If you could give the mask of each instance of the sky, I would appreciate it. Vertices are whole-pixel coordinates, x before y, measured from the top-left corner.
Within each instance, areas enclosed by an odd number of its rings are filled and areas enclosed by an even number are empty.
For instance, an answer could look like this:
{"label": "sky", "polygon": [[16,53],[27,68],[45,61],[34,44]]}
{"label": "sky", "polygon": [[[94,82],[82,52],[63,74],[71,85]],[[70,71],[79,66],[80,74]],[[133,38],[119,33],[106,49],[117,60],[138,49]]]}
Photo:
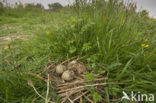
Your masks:
{"label": "sky", "polygon": [[156,0],[132,0],[132,1],[136,2],[138,9],[139,10],[146,9],[149,13],[151,17],[155,17],[156,19]]}
{"label": "sky", "polygon": [[[138,12],[139,11],[143,9],[146,9],[149,13],[151,17],[155,17],[156,19],[156,0],[126,0],[130,2],[132,2],[130,1],[136,2],[138,8]],[[62,4],[63,5],[67,5],[71,3],[73,3],[74,0],[7,0],[8,2],[12,4],[16,2],[27,3],[40,3],[47,9],[48,8],[48,4],[51,3],[58,2]],[[2,0],[0,0],[0,1],[4,1]]]}

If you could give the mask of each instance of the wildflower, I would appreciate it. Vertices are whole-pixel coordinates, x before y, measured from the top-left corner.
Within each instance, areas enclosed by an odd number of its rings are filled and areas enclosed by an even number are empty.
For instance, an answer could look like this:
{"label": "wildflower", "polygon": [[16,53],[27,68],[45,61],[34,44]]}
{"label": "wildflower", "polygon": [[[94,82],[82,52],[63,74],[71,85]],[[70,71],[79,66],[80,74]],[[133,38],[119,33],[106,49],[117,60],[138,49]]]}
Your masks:
{"label": "wildflower", "polygon": [[145,44],[141,44],[142,47],[145,47]]}
{"label": "wildflower", "polygon": [[8,46],[4,48],[4,50],[8,50],[9,48],[9,46]]}
{"label": "wildflower", "polygon": [[46,32],[47,35],[51,34],[49,33],[51,32]]}
{"label": "wildflower", "polygon": [[147,48],[150,46],[147,44],[141,44],[142,47]]}
{"label": "wildflower", "polygon": [[148,39],[145,39],[145,42],[148,42]]}
{"label": "wildflower", "polygon": [[150,46],[148,44],[144,46],[144,48],[148,48]]}

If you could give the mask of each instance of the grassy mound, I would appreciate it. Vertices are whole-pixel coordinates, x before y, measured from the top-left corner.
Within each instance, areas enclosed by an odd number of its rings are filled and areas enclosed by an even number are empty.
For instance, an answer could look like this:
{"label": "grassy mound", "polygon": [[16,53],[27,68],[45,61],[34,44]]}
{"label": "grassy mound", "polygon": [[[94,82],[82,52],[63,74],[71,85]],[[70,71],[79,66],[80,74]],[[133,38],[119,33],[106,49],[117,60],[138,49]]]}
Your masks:
{"label": "grassy mound", "polygon": [[[105,95],[106,95],[107,99],[107,103],[114,99],[118,99],[122,97],[122,91],[126,91],[128,92],[132,91],[146,93],[156,93],[156,71],[155,69],[156,65],[155,60],[156,62],[156,38],[155,34],[156,32],[156,24],[155,20],[149,18],[141,12],[137,13],[135,8],[133,4],[126,6],[122,3],[112,2],[111,0],[108,2],[101,1],[91,4],[81,4],[72,7],[72,10],[63,10],[58,13],[53,13],[53,19],[47,15],[47,23],[51,26],[44,29],[36,29],[36,35],[32,37],[28,40],[24,42],[20,41],[19,42],[15,41],[12,45],[16,45],[19,47],[15,49],[9,49],[1,51],[0,64],[0,102],[13,103],[29,103],[33,101],[39,103],[43,103],[45,100],[40,99],[31,87],[27,83],[28,80],[32,80],[40,94],[44,96],[46,95],[46,84],[37,77],[37,74],[40,74],[40,76],[46,77],[47,73],[41,74],[46,64],[51,61],[60,62],[70,58],[74,56],[78,56],[80,57],[85,56],[83,62],[90,65],[95,74],[104,71],[108,73],[109,77],[107,82],[116,82],[127,83],[124,85],[107,85],[105,90],[103,94],[96,93],[95,100]],[[53,97],[49,96],[50,99],[60,102],[56,91],[51,90]],[[31,73],[36,74],[36,75],[31,75]],[[119,99],[116,103],[121,101]]]}

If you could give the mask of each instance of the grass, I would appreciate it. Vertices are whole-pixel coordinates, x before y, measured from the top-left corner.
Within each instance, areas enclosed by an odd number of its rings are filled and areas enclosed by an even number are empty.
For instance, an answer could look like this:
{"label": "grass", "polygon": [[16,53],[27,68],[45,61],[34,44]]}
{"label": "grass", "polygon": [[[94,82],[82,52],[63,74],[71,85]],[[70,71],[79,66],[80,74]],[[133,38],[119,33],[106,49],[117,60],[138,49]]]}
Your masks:
{"label": "grass", "polygon": [[[28,74],[30,72],[36,74],[38,74],[42,72],[46,64],[51,61],[61,62],[74,56],[87,56],[83,60],[83,62],[90,65],[95,74],[105,70],[109,77],[108,82],[118,82],[127,83],[127,85],[108,85],[102,94],[95,93],[100,99],[99,95],[105,99],[107,96],[107,103],[113,99],[118,99],[122,97],[122,92],[123,90],[129,93],[132,91],[151,94],[152,93],[156,95],[156,69],[155,71],[156,63],[156,35],[155,37],[156,29],[156,21],[143,14],[142,12],[137,13],[134,6],[130,5],[126,7],[122,3],[118,4],[110,0],[108,3],[101,0],[95,4],[89,5],[82,5],[79,7],[70,7],[73,9],[65,9],[58,12],[47,12],[37,9],[28,10],[23,8],[5,10],[0,16],[2,32],[0,30],[0,36],[13,35],[28,35],[28,39],[24,41],[20,40],[11,41],[11,49],[4,50],[0,51],[0,103],[32,103],[30,102],[44,103],[43,99],[38,99],[37,95],[31,87],[27,83],[28,80],[32,80],[39,93],[45,97],[46,93],[46,83],[37,78],[37,76]],[[50,90],[50,94],[54,97],[49,96],[48,98],[57,102],[60,102],[59,98],[56,93],[57,91]],[[9,27],[15,27],[10,30],[4,30],[5,25],[9,25]],[[142,44],[149,45],[149,47],[142,46]],[[46,72],[40,76],[47,76]],[[115,102],[116,103],[120,103],[120,100]],[[12,47],[18,47],[13,50]],[[18,26],[22,26],[19,30]],[[20,31],[23,33],[16,33]]]}

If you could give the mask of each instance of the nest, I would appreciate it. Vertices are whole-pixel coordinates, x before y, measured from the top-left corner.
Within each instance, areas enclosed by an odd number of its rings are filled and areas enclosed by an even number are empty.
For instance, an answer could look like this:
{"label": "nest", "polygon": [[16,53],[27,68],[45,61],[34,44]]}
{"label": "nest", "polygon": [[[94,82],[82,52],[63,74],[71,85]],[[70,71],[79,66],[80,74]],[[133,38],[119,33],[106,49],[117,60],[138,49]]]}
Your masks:
{"label": "nest", "polygon": [[[86,69],[85,73],[80,74],[76,74],[76,75],[73,80],[69,81],[66,81],[62,80],[61,76],[55,72],[56,63],[51,63],[48,67],[49,70],[48,71],[50,75],[51,81],[55,84],[54,89],[57,91],[58,95],[61,99],[61,103],[82,103],[84,100],[90,103],[94,103],[94,99],[93,98],[90,94],[91,94],[91,92],[89,88],[94,87],[94,91],[99,93],[103,94],[104,86],[107,85],[106,81],[108,78],[105,72],[104,72],[97,74],[92,73],[93,77],[94,75],[94,80],[90,80],[87,78],[86,77],[86,72],[92,72],[87,70],[89,69]],[[59,64],[68,65],[69,63],[70,62],[74,60],[72,59],[65,61]],[[79,60],[77,59],[73,59],[77,61]],[[89,67],[84,66],[87,68]],[[52,69],[49,69],[50,68]]]}
{"label": "nest", "polygon": [[[74,72],[77,72],[72,80],[70,81],[65,81],[62,79],[60,74],[57,74],[55,70],[56,66],[60,65],[65,65],[67,66],[70,62],[74,60],[78,61],[82,58],[77,58],[73,57],[59,64],[58,64],[54,62],[48,63],[45,68],[41,73],[37,74],[31,73],[32,72],[22,73],[34,76],[46,82],[47,84],[47,90],[46,97],[45,97],[40,94],[39,93],[35,87],[34,83],[30,80],[28,80],[28,85],[32,87],[37,95],[44,100],[45,100],[45,103],[57,103],[51,101],[56,101],[55,98],[55,94],[54,96],[52,92],[53,98],[48,98],[50,90],[50,88],[56,91],[57,91],[57,97],[58,95],[61,99],[61,103],[84,103],[82,102],[91,103],[95,103],[95,99],[92,94],[94,93],[92,92],[100,94],[102,97],[100,103],[107,103],[108,96],[105,95],[104,91],[106,86],[109,85],[124,85],[128,83],[111,82],[107,82],[108,77],[108,73],[107,73],[104,71],[98,74],[96,74],[88,70],[91,70],[91,68],[87,67],[84,65],[82,66],[83,63],[81,63],[81,66],[76,65],[79,67],[82,67],[88,68],[90,69],[86,69],[86,71],[82,73],[82,72],[80,68],[81,73],[76,71],[74,66]],[[113,97],[111,97],[109,98],[111,102],[119,101],[120,99],[121,98],[117,99]],[[88,71],[91,75],[92,73],[93,78],[91,79],[90,80],[87,76]],[[48,76],[47,77],[43,77],[40,75],[46,72],[48,72]]]}

